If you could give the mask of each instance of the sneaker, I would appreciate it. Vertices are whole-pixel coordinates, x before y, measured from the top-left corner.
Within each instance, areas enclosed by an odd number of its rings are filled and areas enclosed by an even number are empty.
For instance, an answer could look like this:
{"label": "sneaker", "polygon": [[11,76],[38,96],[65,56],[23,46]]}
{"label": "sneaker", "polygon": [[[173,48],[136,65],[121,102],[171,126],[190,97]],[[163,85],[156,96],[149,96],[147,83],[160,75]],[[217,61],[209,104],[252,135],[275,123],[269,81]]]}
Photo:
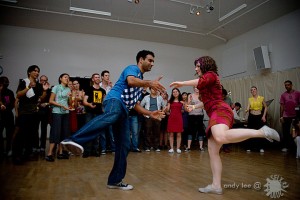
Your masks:
{"label": "sneaker", "polygon": [[45,157],[45,160],[49,162],[54,162],[54,158],[53,155],[49,155]]}
{"label": "sneaker", "polygon": [[181,152],[181,150],[179,149],[177,149],[177,153],[180,154]]}
{"label": "sneaker", "polygon": [[246,152],[248,152],[248,153],[252,151],[249,149],[247,149]]}
{"label": "sneaker", "polygon": [[190,152],[191,151],[190,148],[186,148],[185,151],[186,152]]}
{"label": "sneaker", "polygon": [[219,195],[223,194],[222,188],[216,189],[212,188],[212,185],[209,185],[204,188],[199,188],[199,192],[204,193],[218,194]]}
{"label": "sneaker", "polygon": [[171,149],[167,152],[172,153],[174,153],[174,151],[175,150]]}
{"label": "sneaker", "polygon": [[161,151],[158,147],[156,150],[156,152],[160,152]]}
{"label": "sneaker", "polygon": [[287,148],[283,148],[281,151],[286,153],[288,150]]}
{"label": "sneaker", "polygon": [[264,153],[264,149],[260,149],[260,153]]}
{"label": "sneaker", "polygon": [[106,155],[106,150],[102,150],[101,153],[101,155]]}
{"label": "sneaker", "polygon": [[128,184],[126,184],[122,182],[119,183],[114,185],[107,185],[107,188],[112,189],[129,190],[132,190],[133,188],[133,186]]}
{"label": "sneaker", "polygon": [[144,151],[149,152],[150,152],[150,149],[147,149]]}
{"label": "sneaker", "polygon": [[91,155],[87,152],[84,152],[82,155],[83,158],[87,158]]}
{"label": "sneaker", "polygon": [[75,155],[80,155],[84,152],[84,148],[80,145],[70,140],[65,140],[60,143],[63,145],[63,148],[72,153]]}
{"label": "sneaker", "polygon": [[131,152],[136,152],[141,153],[141,151],[138,147],[137,149],[135,149]]}
{"label": "sneaker", "polygon": [[12,155],[12,150],[10,150],[7,154],[8,157],[11,157]]}
{"label": "sneaker", "polygon": [[58,154],[57,157],[57,159],[69,159],[69,156],[65,154]]}
{"label": "sneaker", "polygon": [[280,141],[280,137],[277,131],[268,127],[269,126],[264,125],[260,130],[264,133],[266,139],[270,141],[270,142],[274,142],[272,141],[275,140],[279,142]]}
{"label": "sneaker", "polygon": [[200,151],[203,152],[206,150],[204,148],[200,148]]}

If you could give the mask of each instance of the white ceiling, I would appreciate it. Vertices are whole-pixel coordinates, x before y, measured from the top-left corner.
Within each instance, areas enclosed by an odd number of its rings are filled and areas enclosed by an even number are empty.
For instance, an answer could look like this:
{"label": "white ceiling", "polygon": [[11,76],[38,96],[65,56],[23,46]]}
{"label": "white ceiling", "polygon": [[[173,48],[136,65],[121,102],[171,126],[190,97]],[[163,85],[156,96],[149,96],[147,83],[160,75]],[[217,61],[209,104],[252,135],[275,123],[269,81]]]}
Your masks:
{"label": "white ceiling", "polygon": [[[131,3],[127,0],[20,0],[16,3],[8,3],[0,0],[0,24],[20,26],[90,34],[125,38],[170,44],[203,49],[210,49],[246,32],[300,8],[300,0],[214,0],[213,3],[214,10],[209,13],[207,13],[205,8],[200,8],[200,17],[190,13],[191,5],[196,5],[204,7],[213,0],[141,0],[139,4]],[[111,12],[111,16],[107,16],[70,11],[70,7],[77,7],[87,9]],[[152,20],[157,20],[186,25],[186,29],[162,25],[154,24]],[[247,7],[232,15],[220,22],[219,18],[225,15],[243,4],[247,4]]]}

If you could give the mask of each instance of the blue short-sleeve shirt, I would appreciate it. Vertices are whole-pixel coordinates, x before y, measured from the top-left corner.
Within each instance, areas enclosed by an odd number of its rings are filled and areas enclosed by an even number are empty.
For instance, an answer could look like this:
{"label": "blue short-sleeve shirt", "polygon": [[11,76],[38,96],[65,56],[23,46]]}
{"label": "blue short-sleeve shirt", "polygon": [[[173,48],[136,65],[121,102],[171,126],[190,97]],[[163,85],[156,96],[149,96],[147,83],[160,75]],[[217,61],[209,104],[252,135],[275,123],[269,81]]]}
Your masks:
{"label": "blue short-sleeve shirt", "polygon": [[129,76],[133,76],[142,80],[143,78],[143,73],[142,73],[137,65],[131,65],[127,67],[126,67],[122,73],[121,74],[118,80],[114,86],[107,95],[105,99],[105,101],[109,100],[110,99],[117,99],[121,101],[123,106],[126,111],[128,111],[134,107],[138,101],[142,93],[142,87],[131,87],[128,85],[127,78]]}

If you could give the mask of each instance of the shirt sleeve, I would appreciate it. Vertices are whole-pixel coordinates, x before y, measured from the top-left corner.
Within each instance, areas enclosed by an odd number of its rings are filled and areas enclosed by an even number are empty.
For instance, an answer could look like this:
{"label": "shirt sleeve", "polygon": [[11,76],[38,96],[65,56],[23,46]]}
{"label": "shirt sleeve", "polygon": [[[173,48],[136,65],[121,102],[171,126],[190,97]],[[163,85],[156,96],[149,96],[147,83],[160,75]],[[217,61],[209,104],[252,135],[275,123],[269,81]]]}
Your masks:
{"label": "shirt sleeve", "polygon": [[216,82],[216,75],[214,73],[208,72],[206,73],[200,77],[198,83],[197,88],[200,89],[204,88],[213,84]]}

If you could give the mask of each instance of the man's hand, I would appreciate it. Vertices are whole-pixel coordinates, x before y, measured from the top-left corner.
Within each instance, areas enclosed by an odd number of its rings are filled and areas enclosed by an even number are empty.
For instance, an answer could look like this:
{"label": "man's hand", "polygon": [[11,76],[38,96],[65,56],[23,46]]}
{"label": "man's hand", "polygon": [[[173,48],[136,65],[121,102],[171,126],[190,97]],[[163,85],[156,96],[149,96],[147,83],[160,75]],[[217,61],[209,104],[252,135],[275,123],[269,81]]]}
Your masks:
{"label": "man's hand", "polygon": [[165,113],[163,111],[157,110],[156,111],[152,111],[150,115],[151,118],[161,121],[161,119],[165,117]]}
{"label": "man's hand", "polygon": [[162,78],[164,76],[159,76],[158,78],[150,82],[150,87],[153,89],[162,93],[163,92],[166,90],[164,86],[159,82]]}

